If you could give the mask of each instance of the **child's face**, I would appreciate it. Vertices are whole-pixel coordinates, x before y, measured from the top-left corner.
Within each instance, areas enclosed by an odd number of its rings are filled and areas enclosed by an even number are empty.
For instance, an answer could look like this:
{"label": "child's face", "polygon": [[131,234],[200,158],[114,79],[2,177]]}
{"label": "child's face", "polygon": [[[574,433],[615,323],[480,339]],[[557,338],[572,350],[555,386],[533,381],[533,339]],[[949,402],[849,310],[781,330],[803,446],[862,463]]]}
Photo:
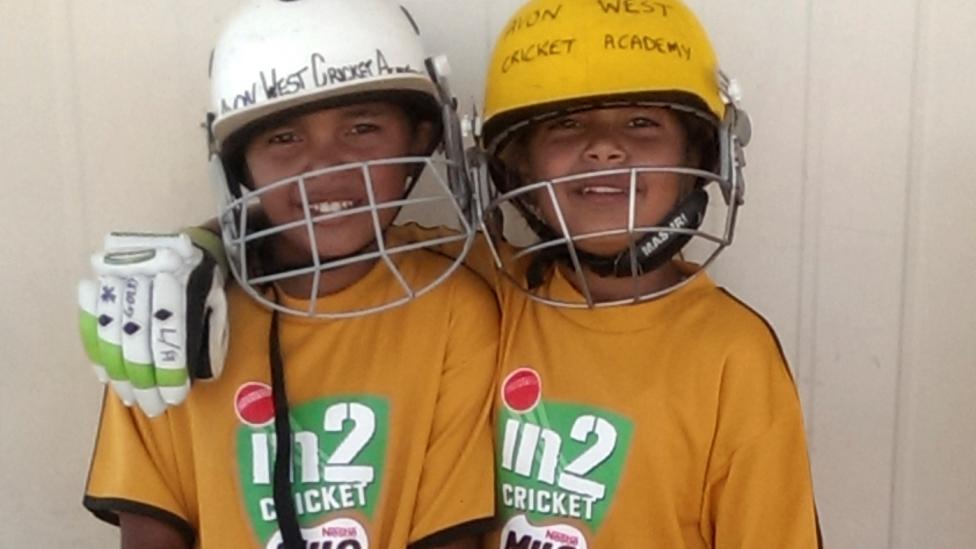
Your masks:
{"label": "child's face", "polygon": [[[532,182],[601,170],[655,166],[683,166],[688,164],[686,133],[676,114],[669,109],[654,107],[620,107],[583,111],[539,124],[528,134],[519,168],[523,181]],[[589,178],[555,185],[554,190],[561,212],[572,235],[628,228],[630,173]],[[676,203],[683,189],[690,185],[690,178],[672,173],[641,173],[636,180],[635,226],[657,226]],[[624,234],[579,241],[577,246],[589,252],[603,255],[621,252],[632,239]],[[533,197],[544,221],[559,232],[559,220],[547,190],[543,187]]]}
{"label": "child's face", "polygon": [[[414,125],[400,106],[383,102],[371,102],[320,110],[288,119],[261,132],[250,140],[245,149],[245,160],[254,186],[258,190],[277,181],[309,172],[350,163],[424,154],[432,134],[431,123],[425,122]],[[358,167],[304,179],[312,217],[370,205],[362,168]],[[319,256],[324,258],[345,256],[356,252],[375,240],[375,230],[371,212],[365,211],[316,223],[314,227]],[[270,222],[276,226],[305,218],[298,184],[287,184],[261,194],[261,204]],[[370,167],[375,203],[380,204],[402,199],[407,179],[416,165],[392,164]],[[309,233],[304,225],[286,232],[276,245],[279,259],[287,261],[306,261],[310,259]],[[378,210],[381,227],[386,227],[397,214],[396,207]]]}

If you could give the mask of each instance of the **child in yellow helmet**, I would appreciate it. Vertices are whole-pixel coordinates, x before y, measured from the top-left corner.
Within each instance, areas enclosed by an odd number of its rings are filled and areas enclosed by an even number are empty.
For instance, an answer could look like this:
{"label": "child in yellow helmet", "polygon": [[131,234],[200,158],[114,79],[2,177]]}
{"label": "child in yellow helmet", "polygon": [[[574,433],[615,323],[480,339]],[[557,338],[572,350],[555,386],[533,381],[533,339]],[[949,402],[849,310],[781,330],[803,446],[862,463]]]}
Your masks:
{"label": "child in yellow helmet", "polygon": [[496,486],[500,523],[488,546],[506,549],[526,547],[606,548],[818,547],[818,531],[801,410],[794,383],[773,331],[758,314],[716,285],[702,269],[732,241],[737,209],[744,194],[742,150],[749,138],[748,118],[736,103],[735,87],[721,74],[707,35],[692,12],[681,1],[535,0],[525,3],[502,31],[489,64],[481,144],[494,193],[484,214],[502,309],[500,388],[496,396]]}

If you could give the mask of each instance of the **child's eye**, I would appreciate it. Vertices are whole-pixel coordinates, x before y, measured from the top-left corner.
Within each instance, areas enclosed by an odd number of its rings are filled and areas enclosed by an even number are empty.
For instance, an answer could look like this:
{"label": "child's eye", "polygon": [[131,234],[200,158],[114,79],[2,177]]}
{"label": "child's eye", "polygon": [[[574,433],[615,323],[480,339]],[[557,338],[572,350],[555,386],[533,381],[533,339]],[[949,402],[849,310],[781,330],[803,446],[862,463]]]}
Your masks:
{"label": "child's eye", "polygon": [[363,135],[375,132],[380,129],[378,125],[370,123],[360,123],[356,124],[351,128],[350,133],[354,135]]}
{"label": "child's eye", "polygon": [[293,131],[287,130],[273,132],[268,138],[268,144],[279,144],[284,145],[296,143],[299,141],[299,136]]}
{"label": "child's eye", "polygon": [[575,118],[567,117],[558,119],[550,123],[546,127],[546,129],[551,131],[570,130],[581,128],[581,122]]}
{"label": "child's eye", "polygon": [[657,121],[651,118],[647,117],[636,117],[631,119],[629,125],[636,128],[650,128],[659,127],[660,125]]}

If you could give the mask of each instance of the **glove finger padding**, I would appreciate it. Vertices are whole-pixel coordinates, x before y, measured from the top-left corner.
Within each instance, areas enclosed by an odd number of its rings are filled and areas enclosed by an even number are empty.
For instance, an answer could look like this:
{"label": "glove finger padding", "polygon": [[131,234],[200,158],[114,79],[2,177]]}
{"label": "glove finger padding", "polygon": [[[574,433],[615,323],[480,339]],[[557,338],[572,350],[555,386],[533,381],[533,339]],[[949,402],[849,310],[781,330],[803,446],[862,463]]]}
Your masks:
{"label": "glove finger padding", "polygon": [[99,277],[99,287],[96,308],[97,317],[98,351],[100,362],[105,368],[108,375],[110,384],[113,389],[127,406],[131,406],[134,401],[134,392],[125,369],[122,347],[122,303],[121,298],[123,282],[121,277],[104,275]]}
{"label": "glove finger padding", "polygon": [[85,279],[79,282],[78,290],[79,310],[79,324],[83,346],[97,378],[103,384],[108,383],[109,379],[106,369],[101,363],[98,334],[97,306],[98,286],[91,280]]}
{"label": "glove finger padding", "polygon": [[153,354],[156,366],[160,392],[166,404],[175,405],[181,403],[187,396],[190,386],[190,377],[187,367],[187,329],[193,329],[187,326],[186,299],[183,285],[172,273],[161,273],[156,276],[153,291]]}
{"label": "glove finger padding", "polygon": [[150,338],[150,311],[152,295],[152,283],[150,277],[140,274],[135,274],[124,279],[122,342],[123,361],[126,374],[132,385],[136,402],[148,416],[153,417],[162,413],[167,408],[159,393],[152,353]]}

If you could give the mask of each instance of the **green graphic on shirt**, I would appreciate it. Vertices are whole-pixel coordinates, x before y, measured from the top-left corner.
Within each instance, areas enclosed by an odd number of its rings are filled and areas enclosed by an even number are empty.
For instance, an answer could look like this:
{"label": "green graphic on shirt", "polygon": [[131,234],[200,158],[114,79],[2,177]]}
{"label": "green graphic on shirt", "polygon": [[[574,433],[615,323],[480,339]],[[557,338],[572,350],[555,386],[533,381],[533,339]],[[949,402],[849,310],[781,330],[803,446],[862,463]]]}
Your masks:
{"label": "green graphic on shirt", "polygon": [[627,418],[611,412],[574,404],[542,401],[530,412],[521,415],[503,407],[497,424],[498,446],[497,474],[499,506],[505,519],[523,513],[536,523],[559,517],[578,519],[587,523],[594,532],[600,527],[613,500],[631,442],[633,426]]}
{"label": "green graphic on shirt", "polygon": [[[292,487],[297,515],[302,528],[316,527],[330,514],[355,512],[371,520],[377,508],[386,456],[389,424],[389,406],[385,399],[362,395],[352,395],[319,400],[291,409],[292,449]],[[265,545],[278,530],[273,494],[273,482],[276,445],[274,424],[256,428],[242,423],[237,432],[237,457],[240,480],[246,508],[255,532]]]}

